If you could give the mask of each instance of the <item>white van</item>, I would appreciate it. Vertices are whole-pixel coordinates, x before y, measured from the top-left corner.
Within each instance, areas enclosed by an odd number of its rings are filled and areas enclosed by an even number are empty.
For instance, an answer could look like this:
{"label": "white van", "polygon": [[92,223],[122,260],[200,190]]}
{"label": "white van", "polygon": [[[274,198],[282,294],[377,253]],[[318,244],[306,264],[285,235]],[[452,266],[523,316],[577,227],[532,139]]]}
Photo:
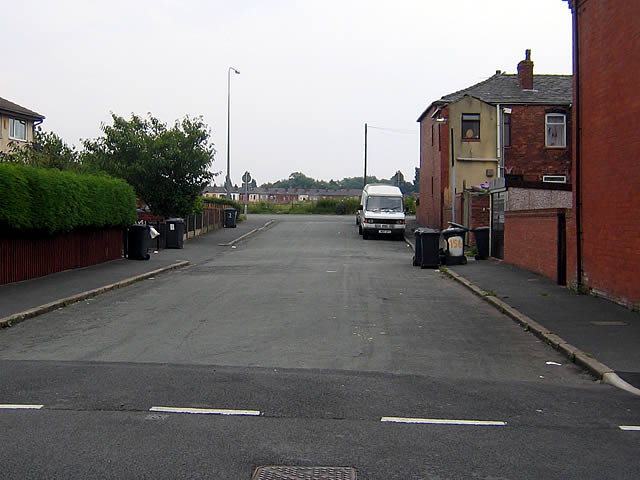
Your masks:
{"label": "white van", "polygon": [[396,186],[381,184],[369,184],[364,187],[360,204],[356,216],[356,222],[363,239],[367,239],[372,235],[388,235],[403,239],[406,226],[406,222],[404,210],[403,197],[401,190]]}

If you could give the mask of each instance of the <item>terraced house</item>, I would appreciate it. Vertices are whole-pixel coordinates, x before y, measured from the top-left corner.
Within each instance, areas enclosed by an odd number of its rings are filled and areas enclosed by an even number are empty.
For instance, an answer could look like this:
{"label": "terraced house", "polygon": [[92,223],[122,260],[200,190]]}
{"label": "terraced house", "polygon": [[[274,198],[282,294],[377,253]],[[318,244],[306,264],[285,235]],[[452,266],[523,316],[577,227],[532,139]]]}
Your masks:
{"label": "terraced house", "polygon": [[[511,197],[522,204],[524,198],[537,205],[571,207],[571,125],[572,75],[534,75],[531,51],[527,50],[524,58],[518,65],[516,75],[498,71],[486,80],[462,90],[451,93],[431,103],[418,118],[420,125],[420,196],[417,211],[418,221],[423,225],[435,228],[446,228],[449,220],[472,227],[489,224],[491,212],[493,255],[501,257],[504,214],[509,208],[506,192],[509,187],[527,189],[525,193],[514,191]],[[494,192],[489,203],[488,186],[494,184]]]}

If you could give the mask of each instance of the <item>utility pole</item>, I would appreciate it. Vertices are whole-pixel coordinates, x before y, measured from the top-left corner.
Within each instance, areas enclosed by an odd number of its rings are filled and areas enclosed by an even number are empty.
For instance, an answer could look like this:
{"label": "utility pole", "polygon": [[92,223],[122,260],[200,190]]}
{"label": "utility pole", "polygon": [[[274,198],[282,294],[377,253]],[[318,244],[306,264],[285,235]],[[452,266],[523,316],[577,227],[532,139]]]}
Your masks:
{"label": "utility pole", "polygon": [[365,185],[366,186],[367,182],[367,123],[365,123],[364,136],[364,169],[363,186],[363,190]]}

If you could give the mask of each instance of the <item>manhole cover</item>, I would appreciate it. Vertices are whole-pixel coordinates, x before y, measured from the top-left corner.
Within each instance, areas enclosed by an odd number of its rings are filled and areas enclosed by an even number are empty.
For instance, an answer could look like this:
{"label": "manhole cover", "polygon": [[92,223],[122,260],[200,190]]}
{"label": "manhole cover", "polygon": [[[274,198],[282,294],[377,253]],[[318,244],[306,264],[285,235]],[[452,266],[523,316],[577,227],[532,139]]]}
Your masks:
{"label": "manhole cover", "polygon": [[357,480],[356,469],[349,467],[313,467],[291,466],[263,466],[257,468],[252,476],[252,480]]}

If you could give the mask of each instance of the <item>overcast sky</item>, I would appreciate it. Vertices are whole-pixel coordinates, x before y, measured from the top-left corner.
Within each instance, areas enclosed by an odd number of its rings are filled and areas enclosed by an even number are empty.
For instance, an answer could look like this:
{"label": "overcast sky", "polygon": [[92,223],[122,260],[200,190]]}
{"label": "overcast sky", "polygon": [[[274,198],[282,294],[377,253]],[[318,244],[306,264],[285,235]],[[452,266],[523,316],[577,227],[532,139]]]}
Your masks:
{"label": "overcast sky", "polygon": [[0,28],[4,41],[3,65],[0,71],[0,96],[47,116],[42,128],[58,133],[67,143],[80,145],[80,140],[100,136],[100,123],[110,121],[110,111],[123,116],[151,113],[169,124],[186,115],[202,116],[211,129],[217,151],[213,170],[224,172],[216,180],[222,186],[226,170],[227,72],[230,65],[242,72],[231,77],[231,177],[236,184],[247,169],[259,184],[288,177],[294,171],[325,180],[363,175],[364,124],[369,123],[368,174],[388,179],[399,169],[410,182],[419,163],[418,116],[432,101],[491,76],[499,69],[513,74],[526,49],[531,49],[535,73],[571,74],[571,14],[565,0],[393,0],[226,0],[109,0],[34,0],[27,2],[0,0]]}

